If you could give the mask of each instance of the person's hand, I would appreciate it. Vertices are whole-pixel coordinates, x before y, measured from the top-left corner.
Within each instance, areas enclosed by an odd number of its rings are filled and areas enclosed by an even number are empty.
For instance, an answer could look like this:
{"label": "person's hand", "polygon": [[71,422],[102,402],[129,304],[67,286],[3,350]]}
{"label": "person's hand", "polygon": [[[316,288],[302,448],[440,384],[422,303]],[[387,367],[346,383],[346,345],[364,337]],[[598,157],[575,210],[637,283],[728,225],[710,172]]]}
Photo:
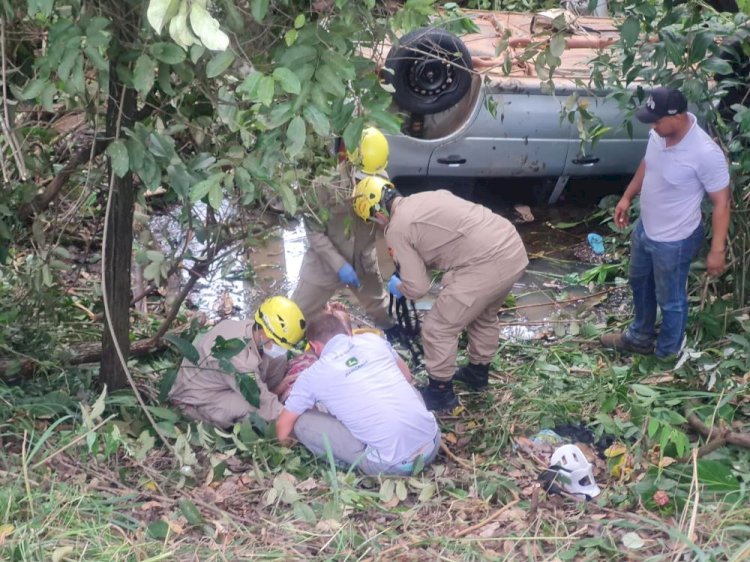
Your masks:
{"label": "person's hand", "polygon": [[726,265],[725,260],[725,251],[710,250],[707,256],[706,265],[708,273],[711,277],[717,277],[721,275],[725,269]]}
{"label": "person's hand", "polygon": [[629,223],[629,210],[631,202],[626,197],[622,197],[617,204],[614,211],[614,219],[615,225],[619,228],[625,228]]}
{"label": "person's hand", "polygon": [[360,288],[360,282],[356,273],[352,265],[348,263],[346,263],[339,269],[338,274],[339,278],[342,283],[356,288]]}
{"label": "person's hand", "polygon": [[390,279],[387,285],[388,290],[390,294],[391,294],[398,299],[403,297],[403,295],[399,288],[401,281],[397,274],[393,274]]}

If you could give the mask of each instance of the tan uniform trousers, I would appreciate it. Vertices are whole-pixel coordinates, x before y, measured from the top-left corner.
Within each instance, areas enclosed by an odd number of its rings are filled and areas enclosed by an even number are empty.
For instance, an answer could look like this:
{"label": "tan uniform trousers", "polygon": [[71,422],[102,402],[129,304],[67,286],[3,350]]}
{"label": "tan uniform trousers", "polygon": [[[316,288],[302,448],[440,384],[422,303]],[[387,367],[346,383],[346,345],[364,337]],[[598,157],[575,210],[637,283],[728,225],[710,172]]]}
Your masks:
{"label": "tan uniform trousers", "polygon": [[206,391],[204,403],[193,405],[181,403],[177,400],[172,400],[184,416],[195,421],[202,421],[211,425],[224,428],[229,427],[244,420],[254,412],[268,422],[275,420],[281,412],[282,406],[277,396],[268,390],[265,384],[257,376],[255,379],[260,391],[260,407],[256,408],[248,403],[237,387],[230,384],[235,382],[233,376],[220,373],[212,373],[211,377],[222,377],[231,378],[226,387],[221,389],[215,388]]}
{"label": "tan uniform trousers", "polygon": [[[396,322],[387,314],[388,298],[378,270],[367,272],[359,273],[360,289],[350,288],[362,307],[378,328],[385,329],[390,328]],[[305,268],[303,263],[297,286],[291,298],[299,307],[308,320],[322,310],[324,306],[337,290],[345,286],[341,284],[332,284],[321,286],[309,281],[313,276],[305,273]]]}
{"label": "tan uniform trousers", "polygon": [[[491,362],[497,350],[499,337],[498,312],[514,284],[524,274],[515,267],[508,267],[508,262],[494,262],[458,271],[448,271],[443,278],[444,286],[430,312],[426,315],[422,328],[422,334],[426,368],[429,376],[437,380],[447,381],[452,379],[455,371],[459,335],[463,329],[467,330],[469,343],[468,347],[469,359],[474,364],[486,364]],[[518,258],[525,263],[525,253],[522,248],[523,255]],[[502,275],[510,270],[515,273]]]}

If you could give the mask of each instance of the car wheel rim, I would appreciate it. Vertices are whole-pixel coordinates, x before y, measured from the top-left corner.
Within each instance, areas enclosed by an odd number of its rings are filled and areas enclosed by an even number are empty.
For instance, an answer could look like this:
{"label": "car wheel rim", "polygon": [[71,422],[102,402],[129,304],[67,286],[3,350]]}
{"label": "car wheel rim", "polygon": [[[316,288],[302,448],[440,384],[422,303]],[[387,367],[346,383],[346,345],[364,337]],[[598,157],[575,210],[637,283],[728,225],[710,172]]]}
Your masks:
{"label": "car wheel rim", "polygon": [[423,96],[437,96],[442,94],[455,88],[457,83],[454,66],[449,62],[436,59],[418,59],[412,63],[409,74],[409,81],[412,91]]}

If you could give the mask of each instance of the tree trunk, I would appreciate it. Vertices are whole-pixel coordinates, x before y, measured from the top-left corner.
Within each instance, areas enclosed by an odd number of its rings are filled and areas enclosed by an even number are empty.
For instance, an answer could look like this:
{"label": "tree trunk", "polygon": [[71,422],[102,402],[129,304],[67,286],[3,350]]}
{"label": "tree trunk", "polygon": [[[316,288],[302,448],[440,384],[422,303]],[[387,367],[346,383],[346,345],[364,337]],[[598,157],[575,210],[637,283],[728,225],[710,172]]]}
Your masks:
{"label": "tree trunk", "polygon": [[[133,222],[135,195],[133,176],[128,172],[122,179],[115,176],[110,163],[109,172],[112,184],[109,220],[107,231],[107,246],[104,250],[105,264],[103,275],[107,290],[107,299],[111,316],[111,330],[105,318],[102,346],[102,356],[100,366],[100,380],[111,391],[127,386],[127,378],[114,344],[116,340],[126,361],[129,354],[129,317],[131,297],[131,277],[130,273],[133,239]],[[122,135],[123,128],[132,126],[137,109],[137,93],[119,81],[117,70],[118,60],[112,56],[110,67],[109,98],[107,112],[107,139],[114,140]],[[128,44],[128,37],[117,37],[118,33],[127,34],[127,25],[115,27],[115,45],[118,40]]]}

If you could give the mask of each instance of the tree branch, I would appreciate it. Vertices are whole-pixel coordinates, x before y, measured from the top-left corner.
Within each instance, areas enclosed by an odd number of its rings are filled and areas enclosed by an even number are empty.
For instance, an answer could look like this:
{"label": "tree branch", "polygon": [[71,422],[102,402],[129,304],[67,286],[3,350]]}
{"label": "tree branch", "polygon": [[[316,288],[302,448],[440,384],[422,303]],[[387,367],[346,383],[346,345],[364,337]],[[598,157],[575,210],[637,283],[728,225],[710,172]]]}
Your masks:
{"label": "tree branch", "polygon": [[58,196],[62,188],[70,177],[80,165],[95,158],[103,152],[109,144],[110,141],[105,139],[96,139],[91,142],[77,151],[42,193],[36,196],[30,203],[23,205],[20,209],[18,214],[21,221],[26,221],[32,216],[46,209],[49,204]]}

